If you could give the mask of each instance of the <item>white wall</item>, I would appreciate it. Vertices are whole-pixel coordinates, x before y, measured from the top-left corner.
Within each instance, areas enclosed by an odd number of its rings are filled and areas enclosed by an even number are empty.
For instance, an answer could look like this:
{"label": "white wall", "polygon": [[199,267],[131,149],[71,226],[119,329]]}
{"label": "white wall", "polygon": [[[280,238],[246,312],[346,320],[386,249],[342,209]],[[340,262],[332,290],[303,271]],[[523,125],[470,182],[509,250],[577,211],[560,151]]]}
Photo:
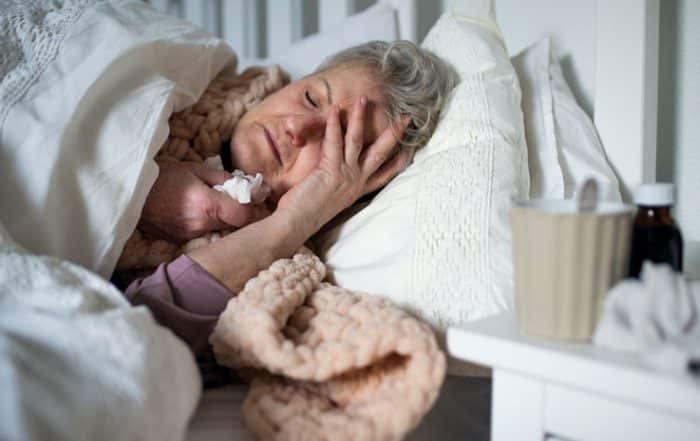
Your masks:
{"label": "white wall", "polygon": [[678,199],[674,215],[681,226],[685,241],[685,270],[700,279],[700,0],[661,0],[659,72],[657,171],[658,181],[676,182]]}
{"label": "white wall", "polygon": [[[579,36],[595,31],[597,23],[596,14],[598,2],[590,0],[495,0],[496,15],[508,46],[509,53],[513,55],[518,53],[526,47],[548,36],[552,37],[552,49],[558,56],[565,77],[582,108],[592,117],[595,85],[595,75],[596,39],[581,39]],[[560,20],[562,16],[577,17],[575,22]]]}

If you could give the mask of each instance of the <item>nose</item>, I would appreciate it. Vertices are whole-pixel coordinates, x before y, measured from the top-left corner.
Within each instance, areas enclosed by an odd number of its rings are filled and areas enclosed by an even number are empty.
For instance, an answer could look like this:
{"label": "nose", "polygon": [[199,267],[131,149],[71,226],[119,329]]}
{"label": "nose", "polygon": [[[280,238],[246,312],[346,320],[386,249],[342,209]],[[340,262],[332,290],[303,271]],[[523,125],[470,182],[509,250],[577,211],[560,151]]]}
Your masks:
{"label": "nose", "polygon": [[285,119],[285,132],[290,139],[292,145],[296,147],[304,147],[308,142],[317,139],[322,139],[325,127],[325,119],[317,115],[291,115]]}

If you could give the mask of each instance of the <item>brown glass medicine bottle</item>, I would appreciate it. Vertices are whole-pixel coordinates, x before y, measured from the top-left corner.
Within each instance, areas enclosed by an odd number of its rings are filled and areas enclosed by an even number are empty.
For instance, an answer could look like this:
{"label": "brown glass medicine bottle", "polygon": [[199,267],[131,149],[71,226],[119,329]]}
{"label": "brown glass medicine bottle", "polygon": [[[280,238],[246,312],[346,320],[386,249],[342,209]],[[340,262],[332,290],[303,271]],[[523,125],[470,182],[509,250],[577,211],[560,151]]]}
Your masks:
{"label": "brown glass medicine bottle", "polygon": [[642,184],[635,190],[634,201],[639,207],[634,223],[630,255],[629,276],[638,278],[641,272],[643,261],[648,260],[655,263],[668,263],[676,272],[682,272],[683,260],[683,245],[681,233],[670,213],[671,208],[674,202],[673,184],[659,184]]}

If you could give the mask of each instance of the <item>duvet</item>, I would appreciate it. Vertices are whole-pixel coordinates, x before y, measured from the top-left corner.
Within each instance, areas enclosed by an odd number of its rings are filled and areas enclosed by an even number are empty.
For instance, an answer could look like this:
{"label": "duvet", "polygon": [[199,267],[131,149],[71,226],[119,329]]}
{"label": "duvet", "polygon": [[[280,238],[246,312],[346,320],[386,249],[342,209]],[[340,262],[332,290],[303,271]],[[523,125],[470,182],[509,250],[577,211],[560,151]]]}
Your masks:
{"label": "duvet", "polygon": [[118,290],[99,276],[76,265],[54,257],[32,255],[17,244],[0,224],[0,422],[0,440],[88,440],[99,439],[122,440],[177,440],[183,438],[187,424],[199,400],[201,385],[196,365],[188,348],[168,330],[157,325],[146,308],[132,308]]}
{"label": "duvet", "polygon": [[158,326],[146,308],[133,308],[104,277],[110,276],[123,245],[136,224],[144,199],[158,172],[152,158],[167,136],[167,120],[170,114],[195,102],[219,70],[237,61],[226,43],[187,24],[156,12],[144,2],[80,0],[46,1],[0,0],[0,440],[76,440],[181,440],[201,392],[201,381],[190,350],[168,330]]}

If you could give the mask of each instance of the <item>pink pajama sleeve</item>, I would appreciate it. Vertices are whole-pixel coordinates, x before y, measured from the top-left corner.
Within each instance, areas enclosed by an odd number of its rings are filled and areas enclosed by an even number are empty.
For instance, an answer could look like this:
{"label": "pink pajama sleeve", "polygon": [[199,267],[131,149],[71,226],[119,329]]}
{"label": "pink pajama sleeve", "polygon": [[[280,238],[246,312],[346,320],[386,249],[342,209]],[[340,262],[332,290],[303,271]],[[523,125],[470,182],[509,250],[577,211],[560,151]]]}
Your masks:
{"label": "pink pajama sleeve", "polygon": [[206,355],[210,350],[208,340],[221,313],[225,308],[228,301],[233,295],[229,290],[200,266],[185,254],[168,264],[161,264],[152,275],[133,281],[125,291],[125,295],[132,305],[146,305],[160,324],[170,329],[188,344],[197,357]]}

